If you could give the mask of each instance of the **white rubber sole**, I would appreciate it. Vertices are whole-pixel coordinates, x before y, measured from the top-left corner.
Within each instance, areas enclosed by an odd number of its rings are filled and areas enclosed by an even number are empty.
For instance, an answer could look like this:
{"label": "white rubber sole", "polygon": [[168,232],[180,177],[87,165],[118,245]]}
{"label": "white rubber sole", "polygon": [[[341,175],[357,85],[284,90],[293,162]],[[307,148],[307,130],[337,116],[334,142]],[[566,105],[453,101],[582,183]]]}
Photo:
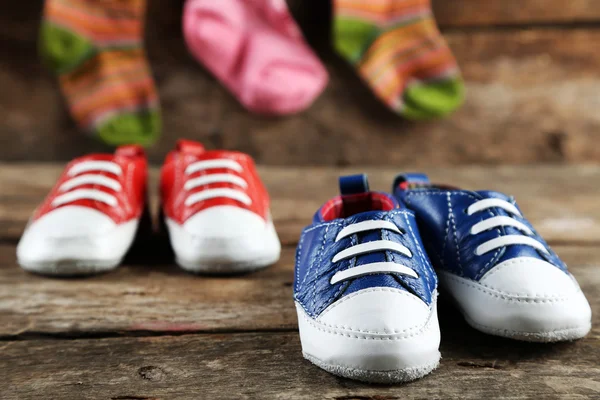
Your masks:
{"label": "white rubber sole", "polygon": [[436,300],[430,308],[430,314],[425,325],[396,334],[378,334],[371,332],[356,332],[324,324],[309,317],[300,304],[296,303],[303,354],[306,359],[321,368],[337,376],[371,383],[399,383],[412,381],[424,377],[438,367],[441,356],[439,351],[440,337]]}
{"label": "white rubber sole", "polygon": [[169,236],[174,250],[176,263],[183,269],[191,273],[208,274],[234,274],[254,271],[265,268],[276,263],[280,259],[281,245],[272,221],[269,221],[261,231],[248,235],[230,237],[208,238],[195,236],[186,231],[178,224],[167,218],[165,222],[169,232]]}
{"label": "white rubber sole", "polygon": [[466,322],[472,327],[484,333],[521,341],[543,343],[551,343],[565,341],[572,341],[581,339],[587,335],[591,329],[591,324],[578,327],[541,332],[535,332],[517,331],[505,329],[500,329],[491,327],[476,323],[463,313]]}
{"label": "white rubber sole", "polygon": [[256,258],[238,262],[226,262],[210,260],[206,261],[200,261],[196,260],[192,261],[180,259],[176,257],[176,263],[183,269],[191,273],[206,274],[214,274],[218,275],[225,274],[234,274],[255,271],[265,268],[276,263],[280,259],[280,254],[279,253],[260,258]]}
{"label": "white rubber sole", "polygon": [[550,297],[517,296],[495,290],[490,287],[440,270],[438,274],[441,285],[449,294],[469,325],[483,333],[528,342],[550,342],[571,341],[580,339],[587,335],[591,329],[591,309],[584,295],[576,285],[569,295]]}
{"label": "white rubber sole", "polygon": [[304,358],[320,368],[332,374],[345,378],[364,382],[389,384],[410,382],[421,378],[429,374],[439,366],[440,357],[435,361],[430,364],[417,367],[410,367],[402,369],[385,371],[377,371],[367,370],[328,364],[324,363],[319,359],[307,353],[303,353]]}
{"label": "white rubber sole", "polygon": [[103,273],[111,271],[117,268],[122,263],[122,259],[118,259],[116,260],[109,261],[99,260],[65,260],[45,262],[19,262],[19,265],[25,270],[29,272],[45,275],[64,276],[90,275]]}

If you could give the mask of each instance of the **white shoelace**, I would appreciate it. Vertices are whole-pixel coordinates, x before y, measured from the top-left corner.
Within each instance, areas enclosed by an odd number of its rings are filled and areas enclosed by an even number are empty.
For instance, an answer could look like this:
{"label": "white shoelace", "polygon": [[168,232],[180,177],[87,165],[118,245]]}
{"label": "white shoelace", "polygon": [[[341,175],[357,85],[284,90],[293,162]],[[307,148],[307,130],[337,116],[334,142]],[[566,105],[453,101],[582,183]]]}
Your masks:
{"label": "white shoelace", "polygon": [[[505,226],[513,227],[521,231],[527,235],[533,234],[532,230],[524,224],[513,217],[514,216],[522,217],[521,213],[513,204],[501,199],[485,199],[476,202],[466,209],[469,216],[481,211],[493,208],[501,208],[513,216],[497,216],[486,219],[474,225],[471,229],[471,234],[476,235],[485,231]],[[549,254],[549,250],[540,242],[532,237],[520,235],[506,235],[487,241],[476,248],[475,254],[479,256],[499,248],[511,245],[524,245],[532,247]]]}
{"label": "white shoelace", "polygon": [[[373,274],[383,274],[396,273],[418,278],[417,273],[412,269],[399,263],[391,262],[375,262],[353,267],[342,271],[338,271],[332,278],[330,283],[335,284],[350,279]],[[332,259],[332,263],[334,263],[363,254],[384,251],[393,251],[404,255],[409,258],[412,258],[412,253],[408,248],[401,244],[387,240],[378,240],[355,245],[345,249],[336,254]],[[389,221],[377,220],[372,220],[353,224],[347,226],[341,230],[336,238],[336,242],[344,238],[352,235],[358,233],[375,230],[389,230],[399,234],[403,233],[396,225]]]}
{"label": "white shoelace", "polygon": [[[207,174],[196,178],[188,178],[183,188],[188,191],[202,186],[214,183],[229,183],[244,189],[222,188],[208,189],[193,193],[188,196],[185,201],[185,206],[190,206],[202,201],[215,198],[228,198],[239,201],[248,206],[252,204],[251,199],[244,190],[248,188],[248,183],[242,178],[236,175],[229,173]],[[243,172],[243,168],[237,161],[230,159],[216,159],[196,162],[189,165],[186,169],[185,173],[188,177],[197,172],[213,169],[224,169],[239,172]]]}
{"label": "white shoelace", "polygon": [[104,203],[112,207],[116,206],[118,202],[115,196],[100,190],[94,189],[84,189],[79,187],[86,185],[95,185],[105,187],[119,193],[122,189],[121,184],[117,180],[98,173],[99,172],[106,172],[119,176],[123,173],[121,167],[116,163],[109,161],[84,161],[71,167],[67,173],[72,178],[64,182],[57,190],[63,194],[57,196],[53,201],[51,205],[55,207],[81,200],[92,200]]}

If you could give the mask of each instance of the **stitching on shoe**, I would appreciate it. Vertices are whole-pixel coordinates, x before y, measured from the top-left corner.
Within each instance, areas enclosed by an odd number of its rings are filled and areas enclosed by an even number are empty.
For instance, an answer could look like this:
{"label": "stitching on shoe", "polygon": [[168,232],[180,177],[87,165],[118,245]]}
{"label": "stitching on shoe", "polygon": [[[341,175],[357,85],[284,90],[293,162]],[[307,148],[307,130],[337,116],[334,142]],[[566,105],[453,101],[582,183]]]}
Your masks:
{"label": "stitching on shoe", "polygon": [[415,217],[415,213],[409,210],[391,210],[393,211],[389,211],[387,214],[383,215],[381,219],[384,219],[390,216],[394,216],[402,214]]}
{"label": "stitching on shoe", "polygon": [[[479,270],[475,277],[477,281],[490,270],[486,268],[491,265],[495,266],[504,253],[506,246],[504,246],[497,249],[494,253],[491,259],[481,268]],[[488,208],[487,212],[492,218],[498,215]],[[495,229],[499,237],[502,236],[502,231],[500,227]]]}
{"label": "stitching on shoe", "polygon": [[[407,203],[412,204],[410,199],[407,197],[413,196],[434,195],[443,196],[441,195],[452,196],[466,196],[474,200],[478,200],[478,198],[471,194],[460,191],[409,191],[406,195],[406,199]],[[499,248],[488,262],[484,266],[476,276],[475,279],[479,279],[488,266],[496,263],[501,256],[503,248]],[[442,249],[442,254],[437,257],[441,260],[442,267],[445,267],[444,254],[449,233],[449,220],[447,220],[445,238]],[[460,272],[464,276],[463,266],[459,265]],[[496,215],[490,211],[487,211],[492,217]],[[496,233],[501,234],[500,229],[496,229]],[[459,251],[457,245],[457,252]]]}
{"label": "stitching on shoe", "polygon": [[322,256],[324,252],[327,236],[330,226],[326,226],[326,228],[324,232],[320,249],[317,253],[315,257],[316,261],[311,263],[308,271],[306,276],[310,275],[314,265],[316,264],[318,265],[314,270],[313,282],[312,292],[313,296],[311,300],[311,306],[313,309],[317,300],[316,297],[316,284],[315,284],[318,279],[318,266],[320,266],[322,261]]}
{"label": "stitching on shoe", "polygon": [[[361,333],[372,334],[400,334],[412,331],[424,327],[428,322],[430,317],[429,315],[424,325],[417,324],[401,330],[394,330],[390,331],[386,330],[378,331],[374,331],[364,330],[350,326],[330,324],[320,321],[315,321],[315,322],[328,328],[348,330]],[[376,288],[372,289],[366,289],[348,296],[336,303],[321,314],[322,315],[329,312],[345,301],[359,294],[370,292],[389,292],[401,294],[406,297],[408,297],[413,301],[422,303],[429,314],[433,311],[431,308],[425,305],[420,299],[407,296],[406,292],[397,289]]]}
{"label": "stitching on shoe", "polygon": [[[316,261],[310,263],[309,267],[302,281],[296,287],[299,292],[301,287],[303,287],[307,279],[312,274],[315,283],[324,276],[319,276],[323,261],[322,256],[325,252],[325,246],[327,242],[328,231],[332,228],[339,227],[337,228],[347,225],[347,221],[341,222],[332,221],[319,224],[304,230],[301,237],[301,241],[308,232],[324,227],[326,228],[322,241],[321,247],[319,251],[315,256]],[[381,220],[385,220],[397,215],[402,215],[415,217],[414,212],[407,210],[394,210],[388,212],[376,219]],[[345,289],[346,285],[341,285],[339,289],[330,296],[323,302],[321,304],[327,305]],[[314,308],[317,302],[316,289],[316,285],[313,285],[312,292],[312,298],[309,302],[311,308]],[[354,266],[356,258],[353,258],[346,269],[351,268]],[[351,243],[355,246],[354,234],[351,239]],[[315,312],[307,312],[308,315],[313,316],[317,313]],[[296,276],[298,276],[298,270],[296,267]],[[299,257],[297,257],[297,263],[299,263]],[[336,232],[340,229],[334,229]]]}
{"label": "stitching on shoe", "polygon": [[[449,273],[444,274],[449,279],[451,279],[460,284],[473,288],[497,298],[510,302],[529,303],[553,303],[562,302],[568,300],[571,296],[559,296],[545,297],[541,300],[532,298],[529,298],[529,295],[517,295],[505,292],[477,283],[471,283],[465,282]],[[572,294],[576,294],[582,291],[580,289]],[[524,296],[524,298],[515,298],[518,296]]]}
{"label": "stitching on shoe", "polygon": [[338,227],[344,226],[344,223],[340,222],[326,222],[311,227],[304,230],[303,232],[306,233],[310,232],[319,228],[325,227],[328,226],[340,226]]}
{"label": "stitching on shoe", "polygon": [[[346,289],[348,285],[347,281],[346,283],[340,285],[338,289],[332,295],[328,297],[326,301],[322,303],[322,307],[320,311],[321,314],[325,308],[326,309],[332,300],[332,299],[336,298],[340,295],[342,291]],[[356,264],[356,257],[354,257],[349,261],[348,266],[346,269],[354,268]],[[357,242],[354,237],[354,234],[351,239],[351,243],[353,246],[357,244]],[[327,277],[326,273],[324,276]]]}
{"label": "stitching on shoe", "polygon": [[[499,265],[492,269],[486,274],[485,275],[486,277],[494,275],[494,274],[503,269],[507,266],[512,265],[516,265],[523,264],[527,263],[527,260],[517,259],[511,259],[506,261],[505,261]],[[480,282],[479,283],[481,284],[488,287],[492,288],[492,287]],[[552,267],[556,268],[555,266]]]}
{"label": "stitching on shoe", "polygon": [[305,314],[302,314],[302,318],[310,325],[316,329],[323,332],[355,339],[366,340],[398,341],[408,339],[419,335],[430,328],[433,317],[437,311],[432,308],[436,304],[435,300],[430,308],[429,306],[430,313],[426,322],[420,329],[416,330],[409,334],[391,335],[383,334],[379,336],[361,335],[353,335],[330,329],[324,329],[319,325],[325,325],[312,319]]}
{"label": "stitching on shoe", "polygon": [[430,275],[428,271],[427,272],[427,268],[431,268],[431,266],[424,255],[418,241],[416,236],[409,221],[407,216],[405,215],[404,217],[412,237],[415,245],[419,254],[424,265],[423,271],[425,275],[426,280],[429,286],[431,286]]}
{"label": "stitching on shoe", "polygon": [[302,283],[301,283],[299,279],[299,268],[302,251],[302,248],[304,240],[306,236],[304,232],[301,235],[298,247],[295,258],[295,275],[296,279],[295,286],[295,291],[298,292],[300,287],[304,282],[304,279]]}
{"label": "stitching on shoe", "polygon": [[519,331],[508,329],[501,329],[482,324],[475,322],[471,319],[467,319],[467,322],[471,325],[477,328],[482,328],[493,332],[500,333],[508,333],[517,334],[523,336],[533,336],[533,337],[545,334],[552,334],[567,333],[564,331],[571,331],[581,329],[581,326],[575,325],[557,328],[553,330],[534,332]]}
{"label": "stitching on shoe", "polygon": [[471,194],[460,191],[409,191],[406,196],[428,195],[436,195],[445,196],[448,194],[453,195],[457,195],[466,196],[471,198],[477,200],[478,198]]}
{"label": "stitching on shoe", "polygon": [[[536,294],[538,293],[528,294],[512,293],[504,292],[491,285],[481,282],[476,282],[480,285],[495,291],[510,295],[517,296],[528,296],[546,298],[568,298],[568,296],[555,296],[544,294]],[[509,266],[514,265],[528,264],[528,260],[511,259],[511,260],[504,261],[501,265],[495,267],[486,274],[484,276],[486,277],[491,276],[497,272],[504,269]],[[557,267],[551,264],[553,268]],[[573,293],[577,293],[576,289]]]}
{"label": "stitching on shoe", "polygon": [[405,296],[418,303],[422,303],[427,307],[420,299],[413,295],[408,293],[404,290],[393,288],[379,287],[374,288],[364,289],[357,292],[355,292],[341,299],[337,302],[329,307],[324,313],[334,309],[341,304],[351,299],[352,298],[364,293],[375,292],[385,292],[396,293]]}
{"label": "stitching on shoe", "polygon": [[[446,220],[446,222],[445,235],[442,247],[441,256],[440,258],[442,262],[442,267],[446,266],[445,265],[445,262],[444,258],[448,240],[450,228],[450,213],[448,213]],[[463,275],[462,270],[461,268],[461,275]]]}
{"label": "stitching on shoe", "polygon": [[451,201],[451,195],[448,191],[447,196],[447,202],[449,215],[448,217],[452,224],[452,230],[455,244],[456,248],[457,261],[457,265],[461,271],[461,274],[465,275],[464,274],[460,258],[460,251],[457,234],[457,228],[456,223],[453,212]]}
{"label": "stitching on shoe", "polygon": [[[303,230],[301,237],[302,243],[307,233],[322,227],[326,227],[324,234],[323,240],[325,239],[327,232],[330,227],[340,227],[344,224],[337,222],[333,223],[325,223]],[[302,280],[297,286],[298,290],[302,286],[303,286],[307,279],[310,275],[312,270],[315,263],[314,261],[311,261],[307,270],[307,271]],[[320,250],[317,254],[315,258],[319,261]],[[301,258],[297,257],[298,264]],[[296,268],[296,274],[298,274],[298,268]]]}

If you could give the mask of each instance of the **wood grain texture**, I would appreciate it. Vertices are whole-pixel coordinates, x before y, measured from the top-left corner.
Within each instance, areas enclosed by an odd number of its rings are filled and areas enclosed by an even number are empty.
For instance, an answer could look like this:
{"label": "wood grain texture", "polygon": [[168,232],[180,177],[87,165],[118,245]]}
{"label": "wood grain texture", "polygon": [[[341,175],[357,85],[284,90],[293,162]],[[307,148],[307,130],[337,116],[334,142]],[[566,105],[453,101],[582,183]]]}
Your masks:
{"label": "wood grain texture", "polygon": [[[274,267],[252,274],[223,278],[197,276],[186,273],[173,265],[172,256],[159,242],[136,249],[128,258],[122,267],[111,273],[85,279],[59,280],[34,275],[21,270],[15,263],[15,245],[0,245],[0,338],[11,339],[50,335],[59,338],[132,335],[181,334],[185,333],[295,330],[298,326],[292,299],[294,260],[294,247],[285,247],[281,260]],[[555,250],[567,263],[592,305],[594,326],[600,325],[600,250],[587,246],[555,246]]]}
{"label": "wood grain texture", "polygon": [[[600,134],[598,113],[600,57],[592,44],[600,41],[599,30],[572,25],[567,28],[548,26],[524,29],[522,25],[509,29],[451,29],[446,36],[458,59],[467,82],[468,96],[465,106],[448,119],[427,123],[409,123],[386,110],[359,80],[349,66],[333,54],[329,44],[329,7],[326,2],[296,2],[293,7],[310,41],[318,50],[331,74],[331,84],[311,109],[296,116],[272,119],[254,116],[245,111],[225,89],[188,55],[182,36],[180,22],[183,2],[149,2],[148,52],[161,97],[166,130],[160,142],[149,150],[152,161],[159,162],[179,137],[202,140],[209,148],[224,147],[249,152],[262,163],[281,165],[346,165],[383,164],[400,166],[455,165],[470,163],[595,162],[600,158],[600,148],[588,145],[597,141]],[[0,18],[0,54],[9,54],[0,65],[0,160],[66,160],[86,152],[105,149],[103,145],[77,132],[70,120],[53,78],[38,64],[36,40],[42,1],[7,3]],[[510,24],[525,20],[547,23],[557,21],[597,19],[596,0],[560,2],[535,0],[521,1],[470,0],[444,1],[436,2],[436,13],[441,21],[454,21],[460,15],[479,24]]]}
{"label": "wood grain texture", "polygon": [[[2,164],[0,168],[0,224],[5,244],[0,246],[0,316],[4,323],[0,325],[0,336],[10,337],[42,333],[67,336],[121,332],[198,332],[228,330],[292,329],[296,324],[291,298],[294,247],[303,226],[309,223],[312,213],[327,199],[337,193],[336,182],[338,174],[357,172],[361,170],[339,170],[323,168],[288,168],[262,167],[260,171],[273,199],[273,216],[285,247],[281,261],[274,267],[256,274],[225,279],[206,278],[189,275],[174,267],[167,238],[158,236],[138,241],[127,260],[126,266],[113,273],[89,279],[69,281],[48,279],[25,273],[15,266],[15,245],[29,215],[50,189],[61,169],[57,164]],[[434,169],[428,170],[433,180],[470,188],[493,188],[516,196],[525,213],[544,236],[559,249],[568,244],[559,254],[574,265],[575,273],[591,274],[583,280],[593,299],[600,302],[600,275],[592,275],[593,266],[600,264],[600,253],[595,249],[600,232],[600,212],[597,201],[600,196],[600,188],[593,183],[600,179],[600,167],[525,167]],[[386,190],[397,171],[390,169],[367,169],[373,189]],[[153,169],[150,188],[157,188],[157,170]]]}
{"label": "wood grain texture", "polygon": [[77,336],[150,333],[179,334],[189,332],[289,330],[296,328],[297,324],[292,298],[294,248],[284,248],[280,262],[275,266],[256,273],[229,277],[208,277],[189,274],[175,266],[166,238],[158,243],[140,243],[120,268],[113,272],[93,278],[62,280],[33,275],[18,268],[15,261],[15,245],[0,245],[0,337],[30,336],[34,335]]}
{"label": "wood grain texture", "polygon": [[441,328],[444,333],[441,348],[443,356],[440,368],[428,376],[411,384],[390,386],[364,384],[334,377],[303,360],[297,333],[279,333],[212,335],[189,335],[177,337],[143,338],[119,338],[95,340],[9,342],[2,347],[0,391],[4,400],[40,399],[109,399],[113,400],[188,399],[296,399],[367,400],[422,399],[592,399],[600,397],[600,340],[597,329],[589,338],[573,343],[535,345],[494,338],[475,332],[460,320],[442,319]]}
{"label": "wood grain texture", "polygon": [[[468,187],[489,186],[515,194],[528,215],[547,238],[552,238],[554,250],[566,261],[593,307],[593,330],[585,339],[572,343],[537,345],[483,335],[468,326],[442,293],[439,304],[443,356],[440,368],[429,376],[412,384],[391,386],[368,385],[334,377],[302,359],[292,295],[294,245],[301,228],[318,205],[335,192],[337,174],[359,171],[354,169],[262,167],[260,171],[272,195],[277,225],[286,242],[279,264],[254,274],[220,278],[189,275],[176,267],[165,237],[156,236],[138,241],[122,267],[108,274],[84,279],[49,279],[24,272],[15,263],[16,240],[30,212],[46,193],[61,169],[57,164],[0,164],[0,389],[1,400],[76,399],[144,400],[157,399],[295,399],[368,400],[415,399],[599,399],[600,395],[600,251],[598,245],[598,209],[600,167],[503,167],[427,168],[434,179]],[[374,189],[387,189],[396,169],[367,169]],[[156,188],[157,170],[153,170],[151,188]]]}
{"label": "wood grain texture", "polygon": [[[424,168],[434,182],[449,184],[472,190],[496,190],[515,196],[524,213],[544,238],[552,243],[578,242],[585,243],[600,243],[600,208],[597,203],[600,196],[600,167],[590,166],[532,166],[528,167],[500,167]],[[395,175],[404,169],[399,168],[353,168],[349,169],[261,167],[260,173],[272,197],[272,212],[280,237],[284,244],[295,245],[303,227],[310,223],[313,213],[326,201],[337,194],[337,179],[340,174],[368,172],[372,188],[376,190],[389,191]],[[0,164],[0,238],[16,241],[22,232],[31,214],[53,185],[62,168],[57,164]],[[149,188],[152,199],[152,211],[158,211],[157,191],[158,185],[157,170],[154,168]],[[417,167],[404,170],[412,171]]]}
{"label": "wood grain texture", "polygon": [[463,27],[505,25],[559,24],[572,24],[600,21],[600,3],[596,0],[571,0],[566,2],[553,0],[457,0],[450,1],[443,0],[432,0],[435,17],[442,27]]}

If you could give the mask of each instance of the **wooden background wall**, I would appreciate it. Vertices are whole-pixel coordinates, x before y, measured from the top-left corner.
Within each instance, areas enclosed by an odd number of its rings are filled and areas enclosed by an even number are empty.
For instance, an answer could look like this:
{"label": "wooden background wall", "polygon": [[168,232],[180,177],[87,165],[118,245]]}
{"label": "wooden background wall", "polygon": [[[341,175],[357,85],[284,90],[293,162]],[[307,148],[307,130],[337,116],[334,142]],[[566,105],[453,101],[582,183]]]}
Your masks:
{"label": "wooden background wall", "polygon": [[[200,66],[188,55],[181,34],[180,22],[183,0],[150,0],[147,30],[148,51],[161,96],[165,119],[165,131],[159,144],[149,149],[152,161],[159,162],[178,137],[200,139],[210,147],[235,148],[252,153],[261,163],[293,165],[349,165],[353,164],[436,165],[553,162],[563,163],[592,162],[600,160],[600,71],[600,0],[434,0],[434,11],[444,33],[459,61],[468,84],[468,99],[464,107],[449,119],[428,123],[408,123],[385,110],[361,84],[347,65],[333,54],[329,46],[330,6],[326,0],[290,0],[290,4],[308,38],[327,65],[332,78],[328,89],[310,110],[298,116],[279,119],[265,119],[250,115]],[[0,160],[66,160],[84,152],[106,148],[76,131],[65,110],[54,80],[37,62],[36,41],[43,0],[0,0]]]}

